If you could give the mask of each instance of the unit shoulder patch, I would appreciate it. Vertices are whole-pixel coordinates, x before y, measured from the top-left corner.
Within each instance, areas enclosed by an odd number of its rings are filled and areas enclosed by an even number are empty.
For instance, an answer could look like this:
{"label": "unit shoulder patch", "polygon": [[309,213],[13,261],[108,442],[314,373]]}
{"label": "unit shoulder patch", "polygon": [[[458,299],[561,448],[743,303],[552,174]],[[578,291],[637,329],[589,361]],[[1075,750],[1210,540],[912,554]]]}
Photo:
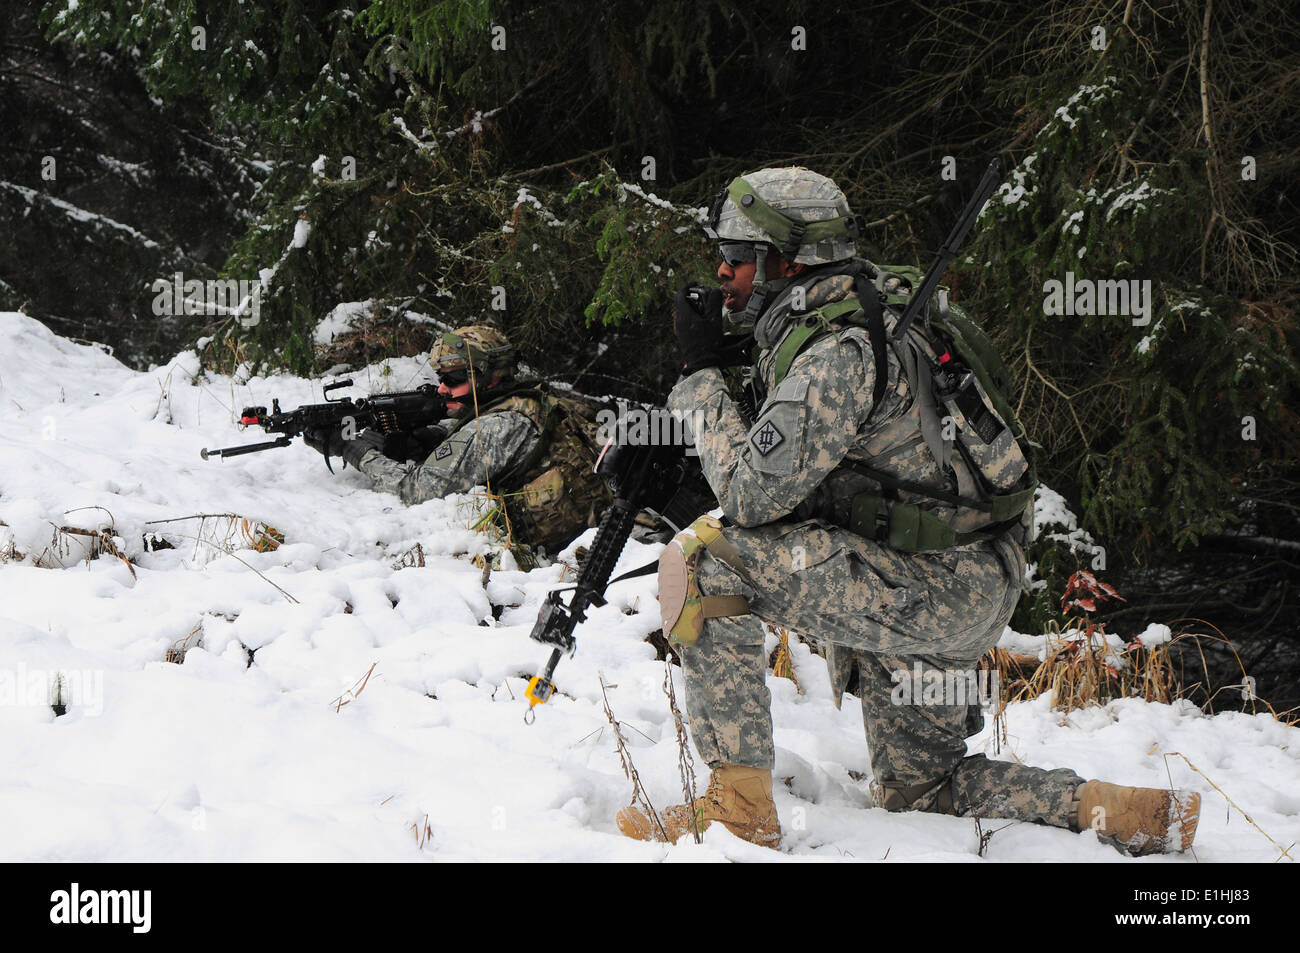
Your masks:
{"label": "unit shoulder patch", "polygon": [[778,446],[785,441],[785,436],[769,419],[765,424],[753,433],[751,437],[751,443],[756,451],[764,457]]}

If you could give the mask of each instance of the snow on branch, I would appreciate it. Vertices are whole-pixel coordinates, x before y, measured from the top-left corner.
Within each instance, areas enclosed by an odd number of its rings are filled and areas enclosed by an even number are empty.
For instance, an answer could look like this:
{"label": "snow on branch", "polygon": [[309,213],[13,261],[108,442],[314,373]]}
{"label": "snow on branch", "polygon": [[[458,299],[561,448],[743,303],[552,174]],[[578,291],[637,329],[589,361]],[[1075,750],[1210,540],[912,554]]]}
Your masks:
{"label": "snow on branch", "polygon": [[[472,117],[462,125],[451,129],[440,130],[437,134],[450,140],[466,133],[478,134],[482,132],[484,120],[490,119],[514,103],[535,87],[553,71],[554,66],[547,66],[538,74],[504,103],[485,112],[476,109]],[[400,116],[393,116],[393,124],[404,137],[416,145],[420,151],[436,151],[437,143],[424,140],[413,134]],[[426,127],[421,134],[432,134]]]}
{"label": "snow on branch", "polygon": [[[262,288],[269,292],[271,288],[271,283],[279,269],[294,249],[305,247],[311,232],[311,223],[304,217],[300,217],[295,224],[294,233],[288,245],[278,260],[272,267],[259,269],[259,277]],[[242,313],[248,302],[247,300],[240,304],[239,312]]]}
{"label": "snow on branch", "polygon": [[501,112],[506,107],[503,105],[490,110],[486,113],[477,110],[468,122],[454,129],[442,131],[442,135],[450,139],[468,132],[477,134],[483,131],[483,120],[490,118]]}
{"label": "snow on branch", "polygon": [[709,209],[705,207],[680,206],[659,197],[653,193],[648,193],[638,184],[620,181],[616,184],[620,190],[619,201],[625,201],[628,194],[639,198],[646,203],[676,214],[685,216],[703,224],[707,221]]}
{"label": "snow on branch", "polygon": [[[6,181],[0,181],[0,187],[19,194],[29,205],[34,205],[38,200],[58,210],[75,221],[89,223],[96,227],[106,226],[122,232],[139,241],[145,248],[160,249],[161,245],[130,226],[103,215],[91,212],[49,195]],[[180,257],[185,257],[183,251],[176,247],[173,252]]]}
{"label": "snow on branch", "polygon": [[[464,124],[458,127],[439,131],[437,135],[452,139],[467,133],[482,133],[484,121],[501,112],[510,103],[507,103],[486,112],[476,110],[471,118]],[[394,116],[392,122],[402,136],[411,142],[422,152],[434,152],[437,148],[436,141],[427,141],[413,134],[401,116]],[[422,129],[422,135],[429,134],[429,129]]]}
{"label": "snow on branch", "polygon": [[393,126],[396,127],[403,137],[409,140],[416,146],[418,150],[431,152],[436,150],[436,143],[426,142],[415,136],[409,129],[401,116],[394,116],[392,120]]}

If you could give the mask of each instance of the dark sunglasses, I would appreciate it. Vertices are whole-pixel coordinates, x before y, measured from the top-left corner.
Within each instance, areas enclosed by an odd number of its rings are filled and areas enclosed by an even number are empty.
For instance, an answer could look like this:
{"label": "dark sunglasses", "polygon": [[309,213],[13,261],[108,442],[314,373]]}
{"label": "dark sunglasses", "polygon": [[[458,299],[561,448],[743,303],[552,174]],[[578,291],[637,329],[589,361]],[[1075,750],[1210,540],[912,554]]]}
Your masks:
{"label": "dark sunglasses", "polygon": [[755,262],[756,258],[756,247],[753,243],[743,242],[721,242],[718,247],[719,255],[728,266],[732,267]]}
{"label": "dark sunglasses", "polygon": [[455,370],[439,371],[439,378],[440,382],[452,388],[458,387],[466,383],[468,379],[468,370],[464,368]]}

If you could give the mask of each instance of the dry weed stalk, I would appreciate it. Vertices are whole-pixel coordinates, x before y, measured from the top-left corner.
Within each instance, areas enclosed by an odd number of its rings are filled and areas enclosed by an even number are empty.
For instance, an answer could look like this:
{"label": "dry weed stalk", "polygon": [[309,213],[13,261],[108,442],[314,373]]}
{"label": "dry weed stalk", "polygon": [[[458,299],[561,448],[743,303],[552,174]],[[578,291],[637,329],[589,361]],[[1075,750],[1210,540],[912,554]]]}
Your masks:
{"label": "dry weed stalk", "polygon": [[[242,538],[246,545],[238,548],[253,548],[260,552],[268,552],[277,549],[284,541],[283,534],[261,521],[249,520],[236,514],[195,514],[191,516],[149,521],[145,525],[176,522],[196,519],[200,521],[198,533],[194,536],[182,535],[177,538],[192,539],[195,543],[194,559],[198,556],[200,544],[206,545],[240,562],[278,591],[291,603],[298,604],[298,600],[236,554],[233,540]],[[208,536],[207,520],[229,521],[214,525],[225,528],[217,530],[218,541]]]}
{"label": "dry weed stalk", "polygon": [[1004,746],[1008,744],[1008,733],[1006,713],[1010,698],[1009,680],[1005,674],[1016,669],[1018,662],[1017,658],[1005,650],[994,648],[979,660],[976,671],[988,671],[998,679],[998,706],[993,718],[993,738],[994,754],[1000,754]]}
{"label": "dry weed stalk", "polygon": [[621,731],[621,724],[614,716],[608,701],[606,690],[609,686],[603,680],[603,675],[599,675],[599,681],[602,693],[603,708],[607,719],[612,727],[618,755],[625,775],[633,784],[633,792],[630,804],[635,805],[639,804],[658,830],[657,838],[667,843],[668,839],[659,816],[653,807],[643,786],[631,758],[629,750]]}
{"label": "dry weed stalk", "polygon": [[413,822],[410,826],[416,839],[417,848],[422,850],[426,843],[431,841],[433,834],[431,827],[428,820],[428,814],[426,813],[422,821],[418,824]]}
{"label": "dry weed stalk", "polygon": [[36,565],[45,568],[62,568],[61,559],[71,554],[71,547],[65,537],[70,536],[78,536],[89,540],[86,564],[104,554],[119,558],[126,566],[134,579],[138,578],[132,563],[117,545],[117,538],[111,528],[106,531],[85,529],[71,526],[54,526],[51,542],[35,561]]}
{"label": "dry weed stalk", "polygon": [[[1234,645],[1217,627],[1205,620],[1197,618],[1179,618],[1174,623],[1195,622],[1206,626],[1214,631],[1214,635],[1197,632],[1181,633],[1171,644],[1186,640],[1194,640],[1201,663],[1207,697],[1201,707],[1213,715],[1213,702],[1220,692],[1227,690],[1239,691],[1243,700],[1251,701],[1251,713],[1258,713],[1256,702],[1264,706],[1275,719],[1286,724],[1291,724],[1283,716],[1291,715],[1292,710],[1278,713],[1269,702],[1254,693],[1253,684],[1246,671],[1244,663]],[[1210,675],[1208,662],[1205,657],[1201,644],[1202,639],[1223,644],[1233,656],[1242,674],[1242,683],[1222,685],[1212,693],[1209,692]],[[1198,681],[1184,690],[1188,692],[1203,686]]]}
{"label": "dry weed stalk", "polygon": [[[1194,771],[1203,778],[1234,808],[1275,847],[1281,852],[1275,862],[1285,857],[1295,862],[1295,858],[1289,854],[1289,848],[1284,848],[1263,830],[1250,816],[1247,812],[1238,805],[1212,780],[1206,775],[1184,755],[1179,752],[1168,752],[1163,756],[1165,760],[1167,773],[1169,772],[1167,759],[1172,756],[1176,756],[1180,758]],[[1173,788],[1172,777],[1170,773],[1170,787]]]}
{"label": "dry weed stalk", "polygon": [[[92,529],[70,526],[59,526],[51,523],[52,531],[51,541],[33,561],[39,568],[64,568],[63,560],[72,553],[72,545],[68,537],[75,536],[87,541],[86,564],[104,554],[120,559],[126,566],[134,579],[138,578],[132,563],[122,550],[116,530],[113,514],[102,506],[88,506],[66,510],[64,515],[88,509],[101,510],[109,516],[107,528]],[[6,553],[0,553],[0,559],[22,559],[22,554],[17,553],[12,539]]]}
{"label": "dry weed stalk", "polygon": [[770,663],[773,675],[791,680],[799,694],[803,693],[796,674],[789,645],[790,629],[783,626],[769,624],[767,629],[777,635],[779,642],[770,657]]}
{"label": "dry weed stalk", "polygon": [[150,521],[144,525],[154,525],[199,519],[199,526],[195,538],[196,543],[194,557],[198,557],[198,543],[204,542],[229,555],[235,549],[252,549],[258,552],[272,552],[286,541],[283,533],[260,520],[252,519],[233,513],[214,514],[194,514],[189,516]]}
{"label": "dry weed stalk", "polygon": [[695,843],[702,843],[702,838],[698,812],[693,809],[696,803],[697,791],[694,764],[682,715],[677,703],[673,681],[671,661],[666,659],[663,689],[668,701],[673,720],[676,740],[678,747],[678,764],[682,787],[690,819],[690,830]]}
{"label": "dry weed stalk", "polygon": [[1011,826],[1016,822],[1006,824],[1001,827],[986,831],[982,828],[981,817],[975,816],[974,821],[978,842],[977,855],[981,858],[985,856],[988,845],[995,834]]}
{"label": "dry weed stalk", "polygon": [[232,551],[200,537],[193,537],[196,542],[196,549],[198,543],[203,543],[228,555],[252,571],[283,595],[291,603],[299,605],[299,601],[286,590],[271,580],[259,570],[252,566]]}
{"label": "dry weed stalk", "polygon": [[[26,558],[26,554],[17,551],[16,546],[16,541],[12,533],[10,533],[7,545],[4,550],[0,550],[0,564],[12,561],[20,561]],[[8,524],[0,519],[0,527],[9,528]]]}
{"label": "dry weed stalk", "polygon": [[177,639],[166,652],[164,661],[175,664],[182,664],[185,656],[191,645],[191,640],[197,639],[192,645],[197,646],[202,645],[203,625],[202,618],[184,639]]}
{"label": "dry weed stalk", "polygon": [[392,569],[397,570],[405,568],[424,568],[426,563],[421,544],[417,542],[412,548],[399,555],[397,559],[392,563]]}
{"label": "dry weed stalk", "polygon": [[367,671],[352,687],[330,702],[335,706],[336,714],[343,707],[357,699],[367,685],[378,662],[374,662]]}

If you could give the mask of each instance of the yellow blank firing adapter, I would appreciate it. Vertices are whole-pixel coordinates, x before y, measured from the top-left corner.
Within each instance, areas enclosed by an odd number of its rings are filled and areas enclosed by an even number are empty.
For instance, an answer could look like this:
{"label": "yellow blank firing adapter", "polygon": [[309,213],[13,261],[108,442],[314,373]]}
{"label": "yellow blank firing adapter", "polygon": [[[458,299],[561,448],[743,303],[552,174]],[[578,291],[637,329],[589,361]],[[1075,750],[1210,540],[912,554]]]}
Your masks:
{"label": "yellow blank firing adapter", "polygon": [[543,673],[532,678],[524,695],[529,699],[529,707],[525,713],[524,718],[525,724],[529,725],[533,723],[535,716],[534,707],[543,704],[551,698],[555,691],[555,685],[551,679],[562,652],[557,648],[553,652]]}

